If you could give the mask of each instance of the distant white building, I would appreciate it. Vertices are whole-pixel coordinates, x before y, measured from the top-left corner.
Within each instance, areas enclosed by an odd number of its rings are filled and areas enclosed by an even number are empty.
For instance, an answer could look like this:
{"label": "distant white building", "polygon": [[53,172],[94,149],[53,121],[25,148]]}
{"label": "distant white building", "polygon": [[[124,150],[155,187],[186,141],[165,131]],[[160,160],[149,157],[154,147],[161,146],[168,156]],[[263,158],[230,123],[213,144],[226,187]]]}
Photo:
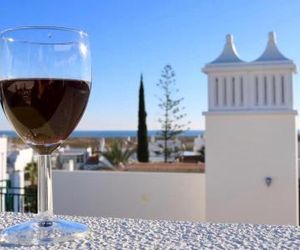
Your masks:
{"label": "distant white building", "polygon": [[[155,137],[151,137],[151,139],[148,145],[150,160],[152,162],[158,162],[163,161],[163,154],[165,146],[165,141],[160,139],[156,140]],[[177,138],[173,140],[168,140],[167,144],[167,148],[173,152],[178,152],[182,149],[182,142]],[[175,157],[174,153],[170,155],[170,160],[174,160],[176,158]]]}
{"label": "distant white building", "polygon": [[67,147],[63,148],[64,147],[58,149],[57,164],[60,165],[60,168],[68,170],[75,170],[82,169],[88,158],[90,156],[91,150],[90,150],[86,148],[73,148]]}
{"label": "distant white building", "polygon": [[199,152],[205,145],[205,140],[204,135],[200,134],[199,136],[194,139],[193,152]]}
{"label": "distant white building", "polygon": [[[11,188],[7,188],[4,192],[13,195],[13,207],[14,211],[18,212],[22,212],[24,201],[23,197],[24,193],[24,187],[29,183],[25,183],[25,169],[26,165],[34,160],[34,153],[33,149],[25,147],[25,148],[14,149],[14,150],[7,152],[7,159],[5,159],[5,164],[7,164],[7,180],[10,180]],[[6,144],[7,146],[7,139]]]}
{"label": "distant white building", "polygon": [[106,149],[105,148],[106,143],[105,142],[105,138],[101,138],[99,142],[99,151],[101,152],[105,152]]}
{"label": "distant white building", "polygon": [[0,193],[1,191],[0,200],[0,211],[5,211],[5,196],[3,195],[2,194],[6,192],[6,180],[8,179],[7,172],[7,138],[5,137],[0,137]]}
{"label": "distant white building", "polygon": [[296,71],[296,66],[293,61],[283,56],[277,47],[274,33],[270,33],[266,49],[258,59],[252,62],[244,62],[237,55],[232,36],[227,35],[225,46],[220,56],[212,62],[205,65],[203,72],[208,75],[208,112],[205,112],[206,124],[206,209],[207,221],[224,222],[244,222],[274,224],[298,224],[298,210],[297,153],[297,135],[295,117],[297,113],[293,108],[293,75]]}
{"label": "distant white building", "polygon": [[34,152],[32,148],[25,148],[18,151],[17,152],[16,159],[14,163],[14,171],[24,171],[25,168],[27,164],[32,162],[34,158]]}
{"label": "distant white building", "polygon": [[25,184],[24,173],[25,175],[25,168],[27,164],[32,162],[35,161],[35,158],[33,149],[29,148],[24,148],[22,149],[16,150],[8,152],[7,160],[8,162],[9,167],[9,171],[8,172],[12,187],[19,188],[24,188]]}
{"label": "distant white building", "polygon": [[8,142],[7,137],[0,137],[0,180],[6,180],[8,178],[7,173],[7,154]]}

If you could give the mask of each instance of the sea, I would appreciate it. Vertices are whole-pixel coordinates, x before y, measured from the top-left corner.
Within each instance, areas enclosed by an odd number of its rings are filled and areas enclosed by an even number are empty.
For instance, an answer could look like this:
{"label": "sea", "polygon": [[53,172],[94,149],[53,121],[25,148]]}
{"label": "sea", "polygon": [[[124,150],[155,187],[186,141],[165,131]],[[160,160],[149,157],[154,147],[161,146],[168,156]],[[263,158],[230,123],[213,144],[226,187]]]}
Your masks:
{"label": "sea", "polygon": [[[132,138],[137,136],[137,131],[135,130],[85,130],[87,131],[81,130],[76,130],[69,136],[72,138],[125,138],[132,137]],[[179,137],[196,137],[203,134],[205,132],[202,130],[188,130],[179,135]],[[12,138],[17,137],[17,136],[16,132],[9,130],[0,130],[0,136],[6,136],[10,138]],[[156,130],[149,130],[148,132],[148,136],[152,137],[153,136],[158,136],[160,131]]]}

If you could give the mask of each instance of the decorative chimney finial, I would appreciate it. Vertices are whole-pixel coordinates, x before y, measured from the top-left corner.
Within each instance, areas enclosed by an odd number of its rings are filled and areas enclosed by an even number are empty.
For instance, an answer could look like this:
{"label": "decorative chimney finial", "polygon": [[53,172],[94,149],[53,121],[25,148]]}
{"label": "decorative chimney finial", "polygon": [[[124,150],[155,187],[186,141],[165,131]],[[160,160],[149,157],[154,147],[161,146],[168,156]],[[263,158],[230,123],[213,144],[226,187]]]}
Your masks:
{"label": "decorative chimney finial", "polygon": [[270,31],[268,37],[269,35],[269,42],[276,44],[277,40],[276,42],[276,33],[272,31],[271,33]]}
{"label": "decorative chimney finial", "polygon": [[225,45],[222,52],[217,59],[216,59],[209,64],[226,63],[238,63],[243,62],[238,56],[235,48],[233,36],[231,34],[227,34],[226,36],[226,40]]}
{"label": "decorative chimney finial", "polygon": [[276,43],[276,36],[275,32],[269,32],[268,36],[268,40],[266,48],[262,55],[256,60],[255,61],[255,62],[259,62],[276,61],[291,61],[282,54],[279,50]]}
{"label": "decorative chimney finial", "polygon": [[233,42],[233,36],[231,34],[227,34],[226,37],[226,42],[232,44]]}

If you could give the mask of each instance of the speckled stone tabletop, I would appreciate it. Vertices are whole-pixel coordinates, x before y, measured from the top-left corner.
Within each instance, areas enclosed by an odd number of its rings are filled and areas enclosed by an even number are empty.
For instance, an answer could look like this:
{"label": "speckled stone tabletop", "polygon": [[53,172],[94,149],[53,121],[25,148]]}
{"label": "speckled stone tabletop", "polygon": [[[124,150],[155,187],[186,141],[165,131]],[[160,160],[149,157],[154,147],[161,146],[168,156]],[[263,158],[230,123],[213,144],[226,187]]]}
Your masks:
{"label": "speckled stone tabletop", "polygon": [[[201,223],[178,221],[149,220],[131,219],[103,218],[89,217],[61,216],[62,218],[76,221],[87,224],[91,230],[85,240],[61,243],[63,244],[52,244],[44,246],[37,246],[25,247],[10,245],[4,243],[0,243],[0,249],[300,249],[300,227],[290,226],[255,225],[247,224],[225,224]],[[27,214],[5,213],[0,213],[1,230],[5,227],[28,220],[32,215]]]}

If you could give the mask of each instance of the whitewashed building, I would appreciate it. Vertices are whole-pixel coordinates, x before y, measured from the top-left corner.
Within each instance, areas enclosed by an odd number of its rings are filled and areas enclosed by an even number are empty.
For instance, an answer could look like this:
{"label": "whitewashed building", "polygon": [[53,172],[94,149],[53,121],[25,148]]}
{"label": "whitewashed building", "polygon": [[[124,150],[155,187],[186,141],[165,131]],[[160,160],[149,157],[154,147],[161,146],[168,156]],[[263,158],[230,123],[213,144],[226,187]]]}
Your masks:
{"label": "whitewashed building", "polygon": [[14,171],[19,171],[24,172],[25,168],[27,164],[33,162],[34,160],[34,152],[32,148],[24,148],[17,151],[16,152],[16,156],[14,164]]}
{"label": "whitewashed building", "polygon": [[[25,182],[25,168],[29,162],[30,163],[36,161],[34,158],[35,158],[34,152],[32,148],[29,148],[25,147],[27,148],[17,149],[19,150],[10,151],[8,154],[8,160],[10,169],[9,172],[9,178],[11,182],[12,187],[16,188],[20,188],[20,193],[25,186],[25,185],[30,183],[26,183]],[[18,194],[18,191],[13,192]]]}
{"label": "whitewashed building", "polygon": [[204,147],[205,147],[205,138],[203,134],[201,134],[197,136],[194,140],[193,148],[193,152],[197,153],[198,152]]}
{"label": "whitewashed building", "polygon": [[58,149],[57,163],[61,169],[70,170],[77,170],[82,169],[85,163],[90,155],[91,151],[90,149],[82,148],[78,148],[62,147]]}
{"label": "whitewashed building", "polygon": [[215,60],[205,65],[203,72],[208,75],[208,110],[205,114],[206,122],[206,217],[207,221],[224,222],[243,222],[277,224],[298,224],[298,220],[297,145],[297,135],[295,117],[297,113],[293,108],[293,75],[296,71],[296,66],[293,61],[283,56],[277,47],[275,34],[271,32],[264,52],[258,59],[252,62],[244,62],[237,55],[232,36],[227,35],[224,49],[220,56]]}
{"label": "whitewashed building", "polygon": [[7,138],[5,137],[1,137],[0,140],[0,212],[5,211],[5,198],[4,193],[6,193],[6,180],[8,179],[7,170],[7,144],[8,146]]}
{"label": "whitewashed building", "polygon": [[8,142],[7,137],[0,137],[0,181],[3,180],[7,180],[8,176],[7,175],[7,154]]}
{"label": "whitewashed building", "polygon": [[[161,139],[156,139],[153,135],[148,145],[149,149],[149,154],[151,163],[152,162],[160,162],[164,160],[164,155],[165,141]],[[180,154],[180,152],[183,147],[183,145],[181,141],[176,137],[174,140],[168,140],[167,143],[167,148],[172,152],[170,156],[167,158],[171,161],[174,161],[176,157]]]}

